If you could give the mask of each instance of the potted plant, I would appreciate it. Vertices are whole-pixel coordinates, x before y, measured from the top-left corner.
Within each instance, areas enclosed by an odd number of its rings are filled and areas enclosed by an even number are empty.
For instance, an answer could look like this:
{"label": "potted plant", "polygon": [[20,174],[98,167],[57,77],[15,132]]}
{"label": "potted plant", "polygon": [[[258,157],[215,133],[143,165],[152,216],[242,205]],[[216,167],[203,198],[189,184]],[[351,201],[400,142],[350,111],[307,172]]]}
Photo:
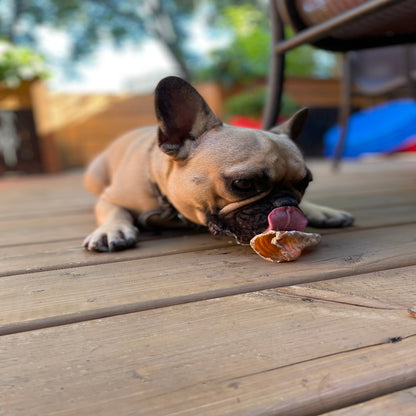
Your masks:
{"label": "potted plant", "polygon": [[0,40],[0,81],[3,86],[10,89],[16,89],[23,83],[46,78],[49,74],[47,70],[45,61],[43,57],[29,48],[15,45],[5,40]]}
{"label": "potted plant", "polygon": [[45,155],[39,139],[34,116],[34,97],[35,91],[39,91],[41,80],[47,78],[49,74],[47,70],[45,61],[41,55],[28,48],[14,45],[7,41],[0,39],[0,173],[11,171],[40,172],[45,170]]}

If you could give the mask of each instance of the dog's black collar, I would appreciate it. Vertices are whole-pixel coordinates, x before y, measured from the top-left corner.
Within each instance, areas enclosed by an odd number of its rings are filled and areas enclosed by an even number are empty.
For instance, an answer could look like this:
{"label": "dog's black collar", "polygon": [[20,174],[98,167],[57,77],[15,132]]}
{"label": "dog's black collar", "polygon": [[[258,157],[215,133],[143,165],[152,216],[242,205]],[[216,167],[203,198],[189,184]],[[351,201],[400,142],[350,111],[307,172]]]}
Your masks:
{"label": "dog's black collar", "polygon": [[153,183],[152,186],[160,209],[152,210],[141,213],[138,215],[137,220],[139,226],[145,229],[166,228],[188,228],[195,225],[180,214],[170,202],[166,196],[162,194],[157,184]]}

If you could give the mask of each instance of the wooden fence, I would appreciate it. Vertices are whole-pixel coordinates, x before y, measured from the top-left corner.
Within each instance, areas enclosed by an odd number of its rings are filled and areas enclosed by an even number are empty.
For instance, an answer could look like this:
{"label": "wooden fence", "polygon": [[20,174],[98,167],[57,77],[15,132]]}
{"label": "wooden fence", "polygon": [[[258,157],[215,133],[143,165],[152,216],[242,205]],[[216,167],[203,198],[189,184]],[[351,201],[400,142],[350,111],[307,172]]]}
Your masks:
{"label": "wooden fence", "polygon": [[[62,169],[83,166],[112,140],[119,135],[131,129],[155,123],[154,107],[152,94],[144,95],[104,95],[66,94],[47,91],[44,87],[37,86],[35,96],[33,100],[34,104],[36,122],[41,136],[48,138],[48,146],[54,145],[59,164]],[[330,79],[322,80],[300,79],[287,79],[284,91],[298,104],[313,107],[338,107],[340,98],[339,80]],[[223,108],[224,99],[227,94],[216,84],[202,84],[197,87],[215,113],[221,116]],[[355,101],[354,105],[359,107],[375,103],[374,99]]]}
{"label": "wooden fence", "polygon": [[[39,96],[37,107],[43,110],[37,113],[38,122],[42,127],[43,134],[52,134],[58,156],[63,169],[78,166],[83,166],[112,140],[124,132],[138,127],[155,124],[156,120],[154,112],[154,99],[153,94],[137,95],[119,94],[115,95],[95,94],[69,94],[49,92],[45,90]],[[219,88],[214,85],[200,85],[199,90],[216,113],[221,113],[222,107],[221,93]]]}

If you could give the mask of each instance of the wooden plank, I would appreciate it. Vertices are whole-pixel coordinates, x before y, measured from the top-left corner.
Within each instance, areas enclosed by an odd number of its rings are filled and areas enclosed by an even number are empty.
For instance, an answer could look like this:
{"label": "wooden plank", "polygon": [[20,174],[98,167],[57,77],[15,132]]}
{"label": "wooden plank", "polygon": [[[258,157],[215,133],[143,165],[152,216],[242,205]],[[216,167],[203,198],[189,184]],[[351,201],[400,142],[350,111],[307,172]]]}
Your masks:
{"label": "wooden plank", "polygon": [[347,207],[346,209],[350,211],[355,218],[354,227],[357,229],[362,229],[372,227],[388,227],[392,225],[397,225],[409,223],[409,224],[416,223],[416,204],[406,204],[400,203],[389,206],[366,208],[354,208],[350,209]]}
{"label": "wooden plank", "polygon": [[[61,212],[53,216],[29,218],[23,220],[6,221],[5,226],[0,220],[0,228],[2,232],[0,239],[3,244],[0,248],[0,276],[52,269],[54,266],[59,269],[90,264],[116,262],[121,260],[136,259],[169,253],[179,252],[183,250],[190,251],[194,246],[196,250],[226,246],[225,240],[216,239],[207,232],[202,231],[197,240],[189,239],[189,247],[186,247],[186,240],[173,238],[183,235],[192,235],[191,231],[164,231],[155,244],[148,243],[148,239],[154,239],[150,233],[142,233],[137,249],[124,252],[105,254],[99,259],[80,250],[80,245],[87,234],[93,230],[95,223],[92,212],[86,213],[81,211],[77,214],[72,210],[70,214]],[[399,205],[389,207],[351,210],[355,217],[355,227],[347,230],[333,229],[323,230],[309,229],[312,231],[327,234],[349,232],[370,228],[411,223],[416,223],[416,210],[413,205]],[[21,229],[25,232],[16,233],[16,229]],[[179,240],[180,248],[176,246]]]}
{"label": "wooden plank", "polygon": [[[326,411],[349,405],[400,389],[406,388],[416,383],[416,362],[414,351],[416,345],[415,336],[396,344],[388,344],[361,349],[342,354],[337,354],[314,360],[241,377],[237,377],[219,381],[214,379],[199,383],[182,390],[171,391],[167,394],[142,401],[140,407],[142,414],[179,414],[196,415],[204,412],[211,415],[233,414],[238,415],[271,414],[286,416],[310,416],[320,414]],[[104,405],[98,408],[104,410]],[[122,401],[118,400],[120,406]]]}
{"label": "wooden plank", "polygon": [[0,214],[0,227],[3,227],[2,223],[6,223],[9,221],[23,220],[31,218],[38,219],[46,218],[51,216],[77,214],[77,215],[88,214],[93,214],[94,211],[95,199],[91,198],[87,198],[77,195],[72,195],[69,199],[55,198],[53,196],[52,192],[42,200],[36,201],[27,196],[26,201],[23,201],[15,205],[11,203],[7,202],[8,210]]}
{"label": "wooden plank", "polygon": [[10,88],[3,83],[0,86],[0,104],[2,109],[7,110],[14,111],[24,109],[31,109],[33,105],[32,100],[32,96],[31,91],[35,84],[42,81],[22,81],[20,85],[14,88]]}
{"label": "wooden plank", "polygon": [[22,245],[9,247],[0,247],[0,277],[49,270],[64,269],[83,266],[112,263],[116,263],[124,261],[170,255],[176,253],[193,252],[224,247],[236,243],[232,239],[215,237],[207,233],[198,233],[191,231],[171,230],[163,233],[163,236],[151,232],[142,233],[140,241],[135,249],[109,253],[94,253],[88,252],[81,246],[82,237],[60,241]]}
{"label": "wooden plank", "polygon": [[325,160],[319,159],[306,161],[313,174],[313,181],[310,186],[320,189],[328,187],[335,188],[340,184],[350,189],[355,187],[359,189],[368,186],[371,188],[385,186],[389,188],[396,183],[405,186],[414,185],[414,179],[416,174],[414,169],[415,155],[411,153],[403,153],[388,157],[381,156],[374,159],[343,160],[338,170],[334,170],[329,160]]}
{"label": "wooden plank", "polygon": [[350,210],[373,209],[389,207],[396,207],[400,205],[408,205],[416,207],[416,187],[411,189],[395,189],[393,190],[387,189],[376,191],[371,191],[367,190],[362,193],[358,192],[341,194],[334,193],[332,194],[328,191],[321,195],[317,194],[312,194],[310,198],[305,198],[310,201],[324,205],[328,205],[339,209]]}
{"label": "wooden plank", "polygon": [[355,195],[360,196],[366,196],[367,192],[371,198],[372,193],[376,195],[383,191],[387,194],[391,192],[394,194],[399,192],[406,193],[411,193],[416,187],[414,183],[415,178],[405,172],[402,172],[402,176],[406,174],[406,180],[404,181],[397,178],[390,180],[387,179],[385,183],[381,183],[379,178],[373,181],[369,180],[362,181],[357,177],[351,178],[347,176],[342,176],[343,180],[339,180],[335,179],[333,182],[323,181],[318,179],[310,184],[306,191],[306,196],[308,199],[331,195],[338,197],[346,197]]}
{"label": "wooden plank", "polygon": [[5,178],[0,181],[0,198],[2,202],[0,205],[0,220],[7,221],[21,218],[36,217],[41,217],[63,213],[79,212],[81,209],[92,213],[94,202],[96,198],[85,190],[82,185],[82,179],[80,173],[62,175],[62,174],[42,176],[18,177]]}
{"label": "wooden plank", "polygon": [[407,267],[388,270],[383,270],[372,273],[357,275],[330,280],[313,282],[295,286],[291,286],[273,290],[277,293],[291,294],[312,301],[316,299],[368,306],[382,308],[397,308],[406,309],[416,305],[416,266]]}
{"label": "wooden plank", "polygon": [[[308,190],[307,197],[313,201],[331,204],[334,199],[340,207],[348,208],[352,207],[357,208],[357,203],[362,207],[391,204],[406,203],[415,203],[415,175],[414,160],[403,165],[398,163],[347,163],[342,172],[338,174],[331,173],[328,162],[312,163],[316,178]],[[95,198],[84,189],[82,183],[82,172],[63,175],[52,175],[44,176],[4,178],[0,182],[0,193],[2,201],[0,208],[0,218],[13,218],[17,215],[30,216],[59,211],[66,212],[70,209],[92,209]],[[380,175],[379,168],[387,171],[385,175]],[[361,179],[365,173],[365,182]],[[26,208],[30,202],[30,211]]]}
{"label": "wooden plank", "polygon": [[[93,203],[88,207],[77,210],[75,206],[71,207],[57,208],[62,202],[56,201],[56,203],[47,202],[44,211],[28,208],[30,212],[26,215],[17,211],[10,211],[9,218],[0,220],[0,247],[22,244],[39,243],[50,241],[72,240],[78,238],[80,244],[85,237],[93,230],[96,224],[93,211]],[[337,208],[348,209],[355,217],[355,228],[342,230],[338,229],[309,229],[322,234],[345,232],[367,228],[405,224],[416,222],[416,212],[415,205],[408,203],[407,197],[400,201],[391,197],[386,199],[392,204],[388,206],[366,208],[364,199],[356,203],[357,207],[350,209],[355,203],[350,201],[344,204],[336,198],[326,201],[326,198],[320,198],[322,202]],[[367,198],[367,203],[371,205],[371,201]],[[382,194],[378,199],[382,201]],[[15,230],[22,230],[20,233]]]}
{"label": "wooden plank", "polygon": [[[372,201],[368,199],[363,200],[357,197],[357,208],[351,200],[348,202],[343,203],[341,199],[333,198],[321,198],[319,202],[325,205],[338,209],[346,210],[354,216],[354,222],[353,226],[345,229],[333,228],[322,229],[314,228],[307,228],[306,231],[313,232],[317,232],[324,235],[328,234],[352,232],[365,229],[387,227],[406,224],[412,225],[416,223],[416,205],[405,200],[399,201],[390,197],[383,201],[382,197],[380,196],[379,202],[386,205],[380,206],[372,206]],[[365,207],[367,201],[369,206]]]}
{"label": "wooden plank", "polygon": [[[55,92],[49,95],[49,103],[51,116],[47,121],[46,126],[54,132],[54,137],[61,151],[64,162],[64,167],[70,167],[84,165],[98,151],[102,150],[106,145],[116,137],[130,130],[141,126],[152,125],[157,123],[154,107],[154,94],[136,95],[124,94],[98,95],[64,94]],[[213,110],[221,111],[222,103],[219,85],[211,84],[211,85],[204,84],[197,87]]]}
{"label": "wooden plank", "polygon": [[37,242],[44,243],[79,238],[79,244],[81,244],[84,237],[94,230],[95,222],[93,212],[86,214],[77,214],[72,212],[67,214],[50,215],[47,217],[31,217],[16,219],[11,219],[0,222],[0,246],[8,247],[14,245],[27,244]]}
{"label": "wooden plank", "polygon": [[309,199],[320,198],[331,195],[345,198],[353,196],[361,196],[365,197],[368,193],[368,197],[376,196],[383,191],[388,195],[391,193],[396,194],[400,192],[403,193],[412,194],[416,187],[414,183],[415,178],[410,177],[405,181],[400,181],[395,179],[390,181],[386,179],[386,183],[380,183],[380,179],[373,181],[363,181],[360,183],[360,178],[349,178],[344,176],[342,181],[340,180],[335,180],[331,183],[327,181],[321,181],[318,179],[310,184],[306,191],[306,198]]}
{"label": "wooden plank", "polygon": [[[68,175],[53,175],[45,177],[36,177],[25,180],[13,178],[0,182],[0,192],[3,202],[0,207],[0,220],[11,221],[19,219],[40,218],[62,214],[85,213],[92,214],[95,196],[89,194],[83,189],[80,173]],[[415,182],[411,175],[402,175],[410,181],[407,187],[397,189],[397,181],[391,184],[395,189],[386,189],[386,184],[378,177],[379,186],[375,187],[374,183],[368,184],[365,189],[358,190],[356,185],[364,182],[356,179],[352,181],[343,180],[341,184],[337,183],[336,189],[317,188],[314,183],[308,195],[312,201],[330,205],[339,208],[352,210],[358,217],[361,210],[367,209],[363,224],[370,219],[373,222],[369,225],[374,226],[374,219],[380,216],[372,215],[371,211],[388,207],[393,210],[392,215],[384,215],[380,211],[380,215],[397,223],[412,220],[416,203]],[[29,243],[27,237],[31,234],[30,229],[22,236],[26,237],[22,242],[14,231],[19,225],[15,222],[8,227],[0,222],[0,227],[4,239],[8,244]],[[46,224],[43,230],[42,238],[57,240],[55,235],[49,237],[44,234],[47,229],[54,230],[54,225]],[[400,210],[399,215],[395,215],[394,210]],[[34,229],[33,234],[39,234],[39,230]],[[346,183],[350,183],[350,188],[345,189]],[[26,230],[29,224],[21,224]],[[37,222],[38,226],[42,227],[41,223]],[[9,230],[9,235],[4,234]],[[80,237],[84,237],[85,231]],[[74,238],[73,234],[68,238]]]}
{"label": "wooden plank", "polygon": [[[6,415],[86,415],[135,414],[139,408],[142,415],[205,414],[261,414],[298,415],[317,414],[416,384],[415,321],[402,310],[385,310],[327,302],[306,302],[283,295],[276,297],[254,293],[181,305],[105,319],[1,337],[0,372],[0,398]],[[403,341],[391,343],[400,337]]]}
{"label": "wooden plank", "polygon": [[[322,245],[293,263],[277,265],[264,262],[247,247],[240,247],[204,234],[183,237],[172,236],[142,241],[137,250],[103,255],[89,254],[77,246],[85,235],[93,229],[92,198],[82,188],[79,174],[20,180],[0,180],[0,238],[5,238],[0,257],[0,334],[22,333],[0,336],[0,415],[65,414],[70,415],[157,414],[257,414],[302,415],[323,413],[416,385],[415,321],[407,312],[407,307],[415,305],[415,172],[413,163],[384,162],[358,165],[345,164],[338,179],[318,168],[316,198],[344,209],[352,208],[357,217],[357,228],[325,232]],[[33,273],[44,266],[48,271]]]}
{"label": "wooden plank", "polygon": [[[31,242],[56,241],[66,237],[70,239],[78,237],[81,241],[93,228],[95,223],[93,216],[93,208],[95,197],[89,194],[82,188],[79,174],[65,176],[59,175],[31,178],[27,180],[11,179],[0,183],[0,190],[3,202],[0,207],[0,222],[1,236],[0,245],[27,244]],[[404,188],[387,191],[383,189],[362,191],[338,192],[327,190],[323,194],[314,196],[311,200],[334,206],[338,208],[351,209],[357,218],[356,224],[360,227],[371,227],[387,224],[407,223],[414,220],[416,213],[414,207],[416,203],[416,193]],[[24,233],[15,233],[18,228],[25,229]],[[82,225],[83,221],[92,224],[88,227]],[[89,216],[90,220],[85,220],[85,215]]]}
{"label": "wooden plank", "polygon": [[389,238],[385,239],[386,229],[376,229],[324,236],[321,246],[292,263],[274,264],[262,260],[249,247],[232,245],[224,248],[134,260],[126,262],[83,267],[14,276],[0,277],[0,334],[26,330],[53,325],[126,313],[174,304],[255,291],[394,268],[416,264],[414,253],[414,238],[416,225],[389,228]]}
{"label": "wooden plank", "polygon": [[400,157],[392,159],[382,159],[375,162],[344,162],[340,171],[334,172],[326,162],[310,164],[314,176],[314,180],[307,189],[306,198],[314,202],[346,209],[354,209],[389,206],[403,204],[416,206],[416,171],[414,167],[416,160],[414,156]]}
{"label": "wooden plank", "polygon": [[[341,84],[339,78],[327,79],[321,79],[297,77],[288,77],[285,81],[285,92],[298,106],[339,108],[341,95],[340,88]],[[379,96],[364,96],[360,94],[355,94],[352,98],[353,107],[365,108],[371,106],[384,102],[390,98]]]}
{"label": "wooden plank", "polygon": [[331,412],[326,413],[322,416],[389,416],[393,415],[408,416],[414,416],[416,407],[416,387],[403,390],[352,406]]}

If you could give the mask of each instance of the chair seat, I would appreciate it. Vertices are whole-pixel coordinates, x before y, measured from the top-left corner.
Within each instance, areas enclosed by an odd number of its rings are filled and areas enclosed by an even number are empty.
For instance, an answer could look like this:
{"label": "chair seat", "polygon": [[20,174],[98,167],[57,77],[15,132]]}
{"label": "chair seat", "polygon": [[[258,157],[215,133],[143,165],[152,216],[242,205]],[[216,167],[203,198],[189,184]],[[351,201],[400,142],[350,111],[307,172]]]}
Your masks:
{"label": "chair seat", "polygon": [[[347,24],[333,30],[330,35],[315,42],[318,48],[336,51],[358,50],[364,48],[397,44],[413,41],[416,39],[416,0],[392,0],[388,5],[370,14],[366,14],[351,21]],[[316,26],[366,3],[371,3],[372,0],[276,0],[284,23],[289,24],[298,32],[308,28]]]}
{"label": "chair seat", "polygon": [[407,87],[409,81],[407,77],[406,58],[406,53],[409,53],[409,63],[411,80],[416,80],[416,46],[409,46],[409,51],[402,45],[396,45],[383,48],[377,48],[360,51],[353,51],[349,53],[353,86],[360,95],[373,96],[385,95],[389,94],[392,95],[400,93],[400,89]]}

